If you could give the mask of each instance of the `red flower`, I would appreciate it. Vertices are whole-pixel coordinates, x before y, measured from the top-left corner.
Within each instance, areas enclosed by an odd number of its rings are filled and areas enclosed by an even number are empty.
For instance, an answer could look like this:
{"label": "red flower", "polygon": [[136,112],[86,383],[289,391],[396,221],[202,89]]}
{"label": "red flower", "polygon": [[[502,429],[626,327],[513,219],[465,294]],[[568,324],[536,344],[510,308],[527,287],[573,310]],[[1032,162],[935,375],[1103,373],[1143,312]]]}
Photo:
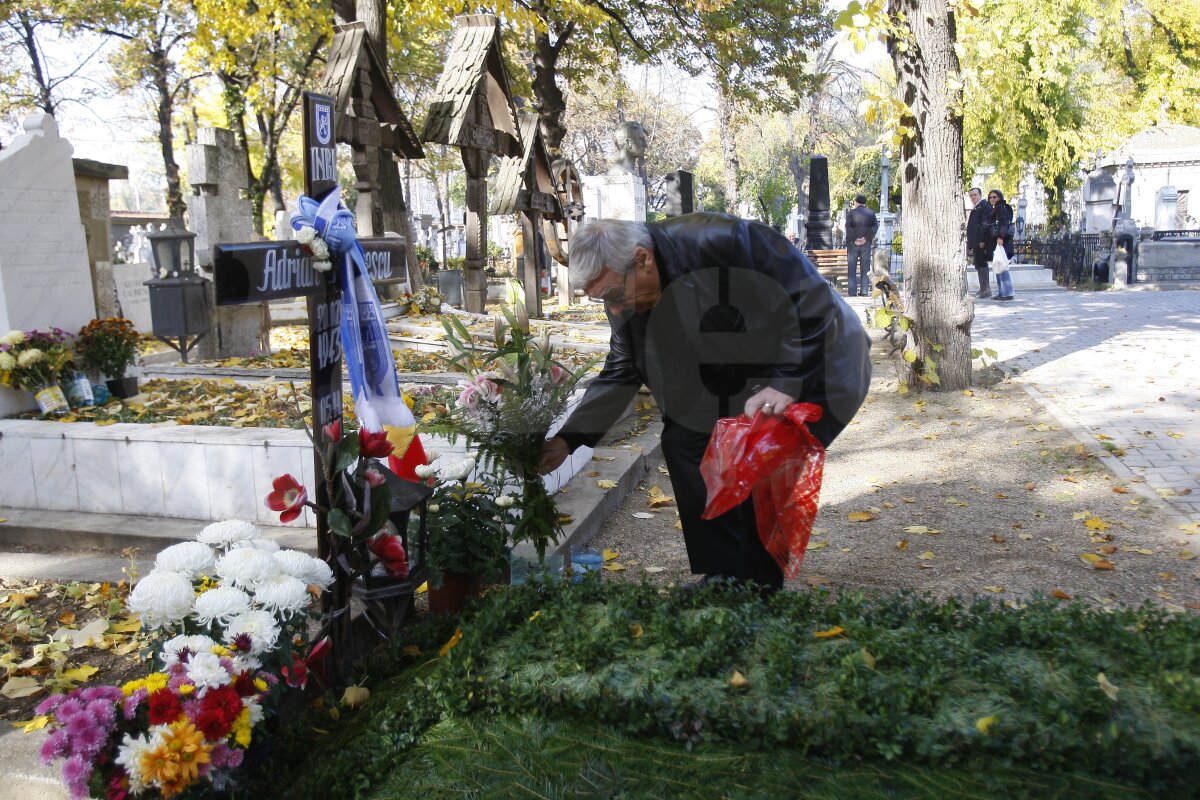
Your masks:
{"label": "red flower", "polygon": [[286,474],[275,479],[273,483],[274,491],[268,494],[266,498],[266,506],[272,510],[280,512],[280,522],[286,523],[296,519],[300,514],[307,500],[307,491],[292,475]]}
{"label": "red flower", "polygon": [[401,537],[394,534],[383,533],[371,540],[368,545],[369,549],[376,555],[390,574],[405,579],[410,571],[406,552]]}
{"label": "red flower", "polygon": [[341,419],[336,419],[322,427],[322,432],[326,442],[331,442],[335,444],[339,443],[341,439]]}
{"label": "red flower", "polygon": [[358,432],[360,448],[360,455],[364,457],[383,458],[393,453],[394,445],[387,439],[386,431],[370,432],[361,427]]}
{"label": "red flower", "polygon": [[372,468],[365,471],[364,477],[369,486],[372,488],[382,485],[385,481],[384,475],[376,469]]}
{"label": "red flower", "polygon": [[150,724],[154,725],[169,724],[175,722],[183,712],[182,705],[177,695],[171,690],[163,689],[149,695],[148,711]]}
{"label": "red flower", "polygon": [[308,672],[307,665],[301,653],[293,652],[293,662],[291,667],[285,665],[281,667],[281,672],[285,678],[288,686],[302,690],[306,688],[308,677]]}
{"label": "red flower", "polygon": [[254,682],[254,675],[249,671],[242,671],[236,678],[233,684],[235,690],[239,696],[244,697],[257,695],[259,691]]}
{"label": "red flower", "polygon": [[243,703],[237,691],[231,684],[215,688],[210,688],[202,699],[200,710],[195,723],[197,728],[212,742],[227,736],[234,722],[242,711]]}

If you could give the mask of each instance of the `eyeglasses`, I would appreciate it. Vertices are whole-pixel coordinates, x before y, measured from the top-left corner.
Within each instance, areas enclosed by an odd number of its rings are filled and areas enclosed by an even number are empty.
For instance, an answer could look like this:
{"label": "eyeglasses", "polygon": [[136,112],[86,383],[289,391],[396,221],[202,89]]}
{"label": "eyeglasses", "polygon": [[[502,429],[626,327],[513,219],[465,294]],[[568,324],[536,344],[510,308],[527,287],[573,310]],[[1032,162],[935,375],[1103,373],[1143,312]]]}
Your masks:
{"label": "eyeglasses", "polygon": [[589,299],[610,306],[623,304],[626,299],[626,286],[632,270],[628,270],[622,277],[622,281],[619,285],[609,286],[597,295],[589,294],[587,295]]}

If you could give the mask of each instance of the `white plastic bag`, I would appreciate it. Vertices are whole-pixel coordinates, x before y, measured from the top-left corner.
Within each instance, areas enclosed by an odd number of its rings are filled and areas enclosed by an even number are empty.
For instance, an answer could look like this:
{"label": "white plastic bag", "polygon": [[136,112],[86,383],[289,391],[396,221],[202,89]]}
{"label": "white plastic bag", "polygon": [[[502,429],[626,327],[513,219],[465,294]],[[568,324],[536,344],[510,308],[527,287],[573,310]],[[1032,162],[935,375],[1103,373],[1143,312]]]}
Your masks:
{"label": "white plastic bag", "polygon": [[990,265],[993,272],[997,274],[1005,273],[1009,271],[1010,261],[1003,246],[998,244],[994,252]]}

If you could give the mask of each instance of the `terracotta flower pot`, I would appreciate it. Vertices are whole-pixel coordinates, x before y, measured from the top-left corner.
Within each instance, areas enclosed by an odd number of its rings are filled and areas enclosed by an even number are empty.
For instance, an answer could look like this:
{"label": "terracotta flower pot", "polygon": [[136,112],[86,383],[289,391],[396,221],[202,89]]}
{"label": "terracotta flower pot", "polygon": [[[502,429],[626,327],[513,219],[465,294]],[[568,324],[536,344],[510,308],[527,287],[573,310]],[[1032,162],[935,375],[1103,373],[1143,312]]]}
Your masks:
{"label": "terracotta flower pot", "polygon": [[428,592],[430,610],[435,613],[457,613],[461,612],[467,600],[475,598],[480,595],[482,587],[482,576],[477,573],[468,574],[451,572],[445,572],[443,576],[442,586],[435,588],[431,586]]}

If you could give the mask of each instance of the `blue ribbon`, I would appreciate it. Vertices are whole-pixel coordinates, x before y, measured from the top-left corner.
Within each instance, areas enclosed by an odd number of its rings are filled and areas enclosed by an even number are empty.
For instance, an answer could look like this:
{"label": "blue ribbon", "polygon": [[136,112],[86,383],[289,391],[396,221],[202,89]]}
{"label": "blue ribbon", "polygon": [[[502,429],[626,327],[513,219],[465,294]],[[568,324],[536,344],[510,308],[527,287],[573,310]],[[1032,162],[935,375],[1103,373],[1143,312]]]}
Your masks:
{"label": "blue ribbon", "polygon": [[357,240],[354,215],[340,203],[340,187],[335,186],[320,202],[302,194],[297,201],[298,212],[291,217],[292,228],[297,230],[305,226],[313,227],[328,246],[342,293],[341,340],[355,404],[355,411],[361,426],[372,432],[382,430],[384,426],[409,427],[413,422],[412,415],[402,398],[379,301],[366,269],[363,249]]}

